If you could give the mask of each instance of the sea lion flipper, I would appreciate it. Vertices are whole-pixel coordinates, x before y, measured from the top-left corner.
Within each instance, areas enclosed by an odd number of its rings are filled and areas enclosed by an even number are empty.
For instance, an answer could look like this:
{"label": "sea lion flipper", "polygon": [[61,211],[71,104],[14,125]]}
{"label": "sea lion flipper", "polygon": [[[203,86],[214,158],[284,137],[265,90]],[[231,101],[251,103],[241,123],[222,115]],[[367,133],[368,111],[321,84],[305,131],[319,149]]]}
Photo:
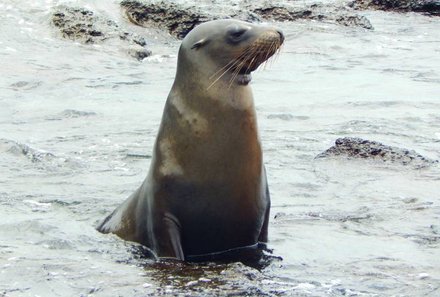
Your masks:
{"label": "sea lion flipper", "polygon": [[263,223],[258,240],[259,242],[266,243],[268,242],[268,229],[270,214],[270,205],[271,207],[270,194],[267,179],[266,169],[264,165],[263,168],[263,172],[265,192],[264,191],[266,198],[267,204]]}
{"label": "sea lion flipper", "polygon": [[266,243],[268,242],[268,228],[270,212],[270,203],[269,201],[269,205],[266,210],[262,228],[261,229],[260,234],[258,240],[259,242]]}
{"label": "sea lion flipper", "polygon": [[177,218],[173,214],[166,212],[163,218],[163,223],[161,233],[161,242],[159,242],[159,247],[161,258],[174,258],[178,260],[184,260],[184,255],[181,242],[181,226]]}
{"label": "sea lion flipper", "polygon": [[97,230],[102,233],[112,233],[116,234],[122,238],[126,240],[132,241],[136,241],[136,234],[135,221],[126,218],[132,218],[135,216],[133,214],[136,208],[138,201],[140,188],[131,195],[126,199],[126,201],[119,206],[96,227]]}

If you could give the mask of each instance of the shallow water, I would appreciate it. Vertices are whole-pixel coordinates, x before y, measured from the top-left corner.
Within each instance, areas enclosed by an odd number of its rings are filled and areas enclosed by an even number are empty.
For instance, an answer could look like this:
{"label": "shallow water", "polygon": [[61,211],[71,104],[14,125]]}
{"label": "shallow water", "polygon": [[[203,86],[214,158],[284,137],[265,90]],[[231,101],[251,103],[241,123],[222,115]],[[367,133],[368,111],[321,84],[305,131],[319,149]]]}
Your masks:
{"label": "shallow water", "polygon": [[[117,2],[99,1],[92,5],[84,1],[36,1],[18,6],[17,1],[5,0],[0,4],[3,13],[0,19],[0,212],[0,296],[143,296],[147,295],[206,296],[227,295],[298,296],[440,296],[440,168],[416,169],[395,164],[382,164],[360,160],[314,160],[314,156],[331,146],[337,137],[356,136],[414,150],[431,159],[440,159],[440,20],[415,14],[365,12],[376,30],[370,31],[308,21],[278,24],[285,31],[286,43],[276,61],[254,74],[252,82],[272,199],[269,246],[282,261],[276,260],[261,272],[238,263],[226,264],[187,265],[174,263],[155,264],[137,255],[131,246],[114,236],[97,233],[93,227],[136,189],[145,178],[164,103],[174,77],[178,42],[166,35],[132,26],[121,19]],[[118,42],[96,46],[87,46],[60,39],[50,24],[50,9],[60,2],[88,7],[119,22],[121,26],[145,35],[155,55],[139,63],[128,56]]]}

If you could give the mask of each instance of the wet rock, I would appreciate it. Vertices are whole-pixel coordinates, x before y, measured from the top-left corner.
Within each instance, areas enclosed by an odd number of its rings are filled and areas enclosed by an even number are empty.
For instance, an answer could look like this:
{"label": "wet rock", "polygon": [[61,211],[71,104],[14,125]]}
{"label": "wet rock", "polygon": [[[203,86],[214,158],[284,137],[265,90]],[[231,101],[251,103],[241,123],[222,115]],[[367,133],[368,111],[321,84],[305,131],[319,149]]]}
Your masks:
{"label": "wet rock", "polygon": [[85,44],[93,44],[102,43],[108,40],[117,39],[127,42],[129,45],[128,53],[132,56],[139,60],[151,55],[151,51],[146,48],[147,43],[143,37],[121,30],[116,22],[96,15],[94,12],[84,8],[78,8],[63,6],[58,6],[52,16],[52,24],[59,29],[62,37],[68,39]]}
{"label": "wet rock", "polygon": [[155,27],[166,30],[172,35],[182,40],[194,27],[203,22],[217,19],[232,18],[248,21],[257,21],[261,20],[255,14],[240,10],[234,10],[230,13],[225,13],[217,10],[208,12],[201,9],[195,6],[185,6],[163,1],[152,3],[143,1],[131,0],[124,0],[120,4],[130,22],[143,27]]}
{"label": "wet rock", "polygon": [[374,29],[372,25],[368,19],[366,17],[357,15],[341,15],[337,17],[336,17],[335,21],[339,24],[350,27],[359,27],[371,30]]}
{"label": "wet rock", "polygon": [[128,54],[133,57],[140,61],[150,56],[151,56],[152,52],[150,50],[143,48],[144,49],[139,49],[139,47],[135,46],[130,46],[128,49]]}
{"label": "wet rock", "polygon": [[355,26],[370,29],[374,29],[368,19],[355,13],[350,9],[345,7],[316,4],[305,7],[269,5],[262,7],[257,4],[244,4],[236,6],[229,6],[229,11],[225,7],[215,2],[209,7],[182,5],[163,1],[157,2],[134,0],[123,0],[121,5],[129,21],[137,25],[145,27],[155,27],[166,30],[172,35],[178,38],[182,38],[197,25],[203,22],[217,19],[232,18],[252,22],[259,22],[263,20],[282,21],[295,21],[299,19],[310,19],[337,23],[346,26]]}
{"label": "wet rock", "polygon": [[52,24],[59,29],[63,37],[75,41],[86,44],[91,43],[99,43],[111,37],[117,30],[117,24],[110,20],[103,20],[96,16],[92,11],[82,8],[76,8],[60,6],[52,16]]}
{"label": "wet rock", "polygon": [[265,19],[270,20],[283,22],[288,21],[295,21],[301,19],[306,19],[331,22],[347,26],[353,26],[368,29],[374,29],[370,22],[366,17],[354,13],[348,9],[342,7],[319,4],[314,4],[306,7],[284,6],[274,6],[270,5],[265,7],[255,8],[251,11]]}
{"label": "wet rock", "polygon": [[24,156],[34,163],[39,162],[50,161],[54,159],[55,155],[49,152],[34,149],[29,146],[25,144],[13,141],[12,140],[0,139],[0,152],[7,152],[17,156]]}
{"label": "wet rock", "polygon": [[[155,270],[153,277],[154,281],[161,285],[154,291],[154,296],[278,296],[281,294],[272,294],[272,292],[278,292],[280,285],[276,280],[267,278],[263,273],[239,263],[224,264],[220,263],[206,263],[194,264],[181,262],[161,261],[151,265]],[[261,287],[261,283],[271,281],[271,284],[265,286],[264,291]]]}
{"label": "wet rock", "polygon": [[185,9],[175,4],[166,2],[152,3],[148,4],[140,1],[127,0],[120,3],[130,21],[135,24],[144,27],[155,26],[169,31],[169,33],[179,38],[182,38],[197,25],[203,22],[209,21],[213,18],[201,12],[194,8],[192,9]]}
{"label": "wet rock", "polygon": [[379,160],[384,162],[395,163],[403,165],[412,165],[418,168],[426,167],[439,162],[436,160],[431,160],[422,156],[414,151],[396,147],[389,146],[378,142],[366,140],[360,138],[346,137],[337,139],[334,146],[316,156],[315,158],[329,158],[338,156],[342,156],[348,158],[357,158]]}
{"label": "wet rock", "polygon": [[352,8],[365,10],[366,9],[370,9],[390,11],[405,12],[420,12],[436,16],[440,16],[440,0],[355,0],[347,4]]}
{"label": "wet rock", "polygon": [[[41,170],[47,170],[52,172],[61,170],[66,167],[68,170],[84,168],[85,164],[80,161],[76,159],[60,155],[56,155],[53,153],[44,150],[36,149],[26,144],[6,139],[0,139],[0,154],[9,154],[16,157],[26,159],[30,161],[33,168]],[[14,162],[19,160],[16,159]]]}

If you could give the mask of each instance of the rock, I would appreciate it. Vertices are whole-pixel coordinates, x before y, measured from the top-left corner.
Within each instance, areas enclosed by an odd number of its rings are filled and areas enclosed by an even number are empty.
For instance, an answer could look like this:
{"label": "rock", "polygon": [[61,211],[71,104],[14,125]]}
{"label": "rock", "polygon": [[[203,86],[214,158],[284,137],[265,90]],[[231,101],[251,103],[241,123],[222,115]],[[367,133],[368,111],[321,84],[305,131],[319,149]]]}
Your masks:
{"label": "rock", "polygon": [[353,26],[368,29],[374,29],[370,22],[366,17],[356,14],[345,8],[320,4],[314,4],[303,8],[305,7],[283,6],[268,6],[259,8],[255,8],[251,11],[265,19],[282,22],[289,21],[295,21],[299,19],[306,19],[331,22],[347,26]]}
{"label": "rock", "polygon": [[258,7],[257,4],[244,4],[236,6],[229,5],[229,9],[215,2],[210,6],[206,7],[185,6],[178,4],[164,1],[156,2],[149,2],[137,0],[123,0],[121,5],[128,19],[135,24],[144,27],[154,27],[167,30],[172,35],[181,39],[196,26],[201,23],[212,20],[226,18],[233,18],[250,22],[259,22],[263,20],[282,21],[295,21],[299,19],[310,19],[337,23],[346,26],[355,26],[373,30],[373,27],[367,18],[354,13],[347,7],[314,4],[306,7],[282,6],[269,5],[264,7]]}
{"label": "rock", "polygon": [[128,54],[133,57],[140,61],[152,55],[152,52],[149,50],[144,48],[140,48],[137,46],[131,46],[129,47],[128,48]]}
{"label": "rock", "polygon": [[405,12],[419,12],[424,13],[435,16],[440,16],[440,0],[354,0],[348,4],[348,6],[357,9],[363,10],[370,9],[390,11]]}
{"label": "rock", "polygon": [[412,165],[418,168],[426,167],[438,163],[438,161],[429,159],[422,156],[414,151],[386,145],[378,142],[361,139],[361,138],[346,137],[344,138],[340,138],[335,141],[335,145],[315,157],[316,159],[321,158],[330,158],[338,156],[342,156],[346,158],[355,158],[379,160],[384,162],[393,163],[398,163],[402,165]]}
{"label": "rock", "polygon": [[166,30],[172,35],[182,40],[187,33],[200,23],[212,20],[226,18],[234,18],[247,21],[259,21],[260,19],[254,14],[240,10],[232,10],[232,13],[226,13],[216,10],[208,12],[203,11],[199,8],[194,6],[184,6],[163,1],[159,2],[151,3],[135,0],[124,0],[120,4],[128,18],[134,24],[144,27],[155,27]]}
{"label": "rock", "polygon": [[179,38],[182,38],[197,25],[204,22],[214,19],[196,9],[184,9],[176,4],[164,2],[154,3],[149,4],[133,0],[125,0],[120,4],[123,8],[129,20],[135,24],[144,27],[155,26],[169,31],[169,33]]}
{"label": "rock", "polygon": [[58,6],[52,16],[52,24],[59,29],[62,37],[68,39],[85,44],[93,44],[102,43],[111,39],[118,39],[127,42],[129,45],[129,54],[139,60],[151,55],[151,51],[145,48],[147,44],[144,38],[132,33],[126,32],[120,29],[117,23],[111,20],[95,15],[94,12],[84,8],[78,8],[63,6]]}
{"label": "rock", "polygon": [[350,27],[359,27],[371,30],[374,29],[372,25],[368,19],[366,17],[357,15],[341,15],[337,17],[336,17],[335,21],[339,24]]}
{"label": "rock", "polygon": [[25,144],[16,142],[10,140],[0,139],[0,150],[3,150],[3,152],[8,152],[18,156],[24,156],[34,163],[40,162],[49,161],[56,158],[54,154],[44,151],[35,149]]}
{"label": "rock", "polygon": [[102,27],[117,27],[117,25],[111,21],[104,23],[95,16],[93,12],[82,8],[75,8],[60,6],[57,12],[53,13],[52,18],[52,22],[60,31],[63,37],[71,40],[80,42],[85,44],[101,42],[109,37],[103,32]]}
{"label": "rock", "polygon": [[256,8],[254,11],[255,13],[260,15],[264,18],[282,22],[287,21],[294,21],[300,19],[315,19],[322,20],[325,16],[321,14],[314,14],[311,9],[297,9],[280,6],[270,6],[268,7]]}

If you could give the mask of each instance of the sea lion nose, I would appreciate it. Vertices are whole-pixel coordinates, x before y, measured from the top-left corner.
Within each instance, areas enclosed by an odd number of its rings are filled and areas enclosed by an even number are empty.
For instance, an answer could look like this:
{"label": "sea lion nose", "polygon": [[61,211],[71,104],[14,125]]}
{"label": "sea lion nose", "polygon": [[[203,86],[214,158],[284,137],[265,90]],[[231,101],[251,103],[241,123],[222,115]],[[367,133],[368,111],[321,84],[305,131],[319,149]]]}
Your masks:
{"label": "sea lion nose", "polygon": [[285,39],[283,32],[279,29],[276,30],[280,37],[281,44],[282,43],[283,43]]}

